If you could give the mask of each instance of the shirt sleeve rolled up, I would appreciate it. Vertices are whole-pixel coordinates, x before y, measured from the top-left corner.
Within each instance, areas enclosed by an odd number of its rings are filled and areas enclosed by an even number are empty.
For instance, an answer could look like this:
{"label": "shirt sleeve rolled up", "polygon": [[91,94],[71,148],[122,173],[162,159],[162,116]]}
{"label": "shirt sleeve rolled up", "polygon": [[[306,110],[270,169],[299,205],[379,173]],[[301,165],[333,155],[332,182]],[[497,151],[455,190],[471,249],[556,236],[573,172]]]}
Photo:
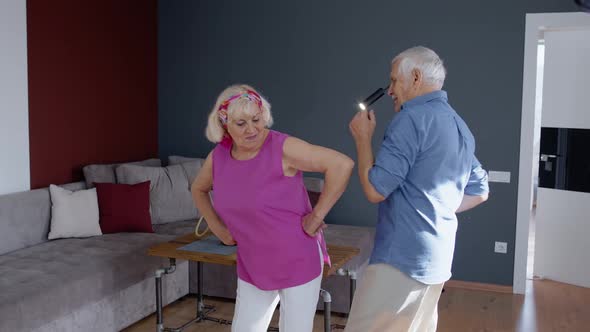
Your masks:
{"label": "shirt sleeve rolled up", "polygon": [[377,155],[374,165],[369,171],[369,180],[377,192],[386,197],[396,190],[405,179],[409,171],[414,163],[419,150],[419,136],[416,127],[408,113],[400,113],[392,122],[388,128],[385,136]]}
{"label": "shirt sleeve rolled up", "polygon": [[472,164],[470,176],[467,185],[465,189],[465,194],[471,196],[482,196],[488,193],[489,191],[488,176],[487,172],[483,169],[481,164],[478,159],[474,156]]}

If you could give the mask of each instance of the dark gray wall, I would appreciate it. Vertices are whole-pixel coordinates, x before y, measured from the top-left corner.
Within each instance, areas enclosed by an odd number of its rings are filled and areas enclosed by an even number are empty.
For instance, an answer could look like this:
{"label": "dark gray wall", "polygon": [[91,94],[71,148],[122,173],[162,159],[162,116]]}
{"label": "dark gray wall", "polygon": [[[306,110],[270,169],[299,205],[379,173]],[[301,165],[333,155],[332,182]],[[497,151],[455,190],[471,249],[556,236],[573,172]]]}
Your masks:
{"label": "dark gray wall", "polygon": [[[575,11],[573,0],[520,0],[475,1],[471,0],[375,1],[334,0],[328,1],[161,1],[159,7],[159,154],[164,158],[169,155],[205,156],[213,147],[204,137],[207,116],[221,90],[232,83],[250,83],[271,101],[276,129],[320,145],[330,147],[356,158],[354,145],[348,131],[348,124],[355,111],[355,102],[387,83],[391,57],[409,47],[421,44],[432,48],[446,61],[448,75],[445,87],[451,103],[472,129],[478,144],[477,154],[486,169],[512,172],[512,184],[491,184],[491,197],[485,205],[461,215],[453,269],[453,279],[511,285],[513,273],[521,110],[525,13]],[[346,192],[327,218],[331,224],[375,225],[377,208],[366,201],[355,173]],[[391,99],[385,97],[375,105],[378,122],[374,143],[375,150],[393,113]],[[508,242],[509,255],[493,254],[496,240]]]}

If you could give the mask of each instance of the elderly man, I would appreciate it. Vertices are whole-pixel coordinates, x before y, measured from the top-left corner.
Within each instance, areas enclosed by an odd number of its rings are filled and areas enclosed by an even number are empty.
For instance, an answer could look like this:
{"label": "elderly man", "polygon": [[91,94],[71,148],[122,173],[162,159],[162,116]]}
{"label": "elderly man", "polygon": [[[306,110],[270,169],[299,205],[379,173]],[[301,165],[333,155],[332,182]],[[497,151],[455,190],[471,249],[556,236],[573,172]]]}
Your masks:
{"label": "elderly man", "polygon": [[475,140],[467,125],[448,103],[446,92],[442,90],[446,72],[442,61],[434,51],[424,47],[413,47],[393,58],[388,93],[392,98],[397,115],[388,127],[375,160],[373,156],[371,142],[376,124],[375,112],[360,111],[352,120],[349,127],[357,147],[359,176],[364,193],[370,202],[379,204],[375,243],[370,262],[357,290],[345,332],[435,331],[438,319],[437,305],[444,283],[450,278],[457,226],[456,213],[470,209],[487,200],[488,192],[487,174],[475,156]]}

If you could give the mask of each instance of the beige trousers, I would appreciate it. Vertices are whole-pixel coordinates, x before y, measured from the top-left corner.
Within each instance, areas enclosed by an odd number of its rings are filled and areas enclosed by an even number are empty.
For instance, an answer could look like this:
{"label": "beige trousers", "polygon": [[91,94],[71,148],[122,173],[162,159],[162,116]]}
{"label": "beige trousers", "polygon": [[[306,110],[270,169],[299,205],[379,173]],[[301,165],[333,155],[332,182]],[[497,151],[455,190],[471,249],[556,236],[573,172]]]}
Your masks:
{"label": "beige trousers", "polygon": [[436,285],[427,285],[416,281],[388,264],[376,264],[368,266],[363,275],[355,294],[349,318],[344,332],[436,332],[438,316],[437,306],[444,283]]}

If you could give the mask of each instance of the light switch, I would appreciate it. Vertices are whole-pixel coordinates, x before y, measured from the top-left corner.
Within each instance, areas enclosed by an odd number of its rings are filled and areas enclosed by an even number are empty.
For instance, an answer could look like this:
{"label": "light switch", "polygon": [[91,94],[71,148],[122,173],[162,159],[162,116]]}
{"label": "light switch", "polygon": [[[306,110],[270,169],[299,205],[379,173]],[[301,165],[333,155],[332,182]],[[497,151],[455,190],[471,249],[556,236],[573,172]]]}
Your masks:
{"label": "light switch", "polygon": [[488,174],[488,181],[491,182],[510,183],[510,178],[511,174],[510,172],[498,171],[489,171]]}

